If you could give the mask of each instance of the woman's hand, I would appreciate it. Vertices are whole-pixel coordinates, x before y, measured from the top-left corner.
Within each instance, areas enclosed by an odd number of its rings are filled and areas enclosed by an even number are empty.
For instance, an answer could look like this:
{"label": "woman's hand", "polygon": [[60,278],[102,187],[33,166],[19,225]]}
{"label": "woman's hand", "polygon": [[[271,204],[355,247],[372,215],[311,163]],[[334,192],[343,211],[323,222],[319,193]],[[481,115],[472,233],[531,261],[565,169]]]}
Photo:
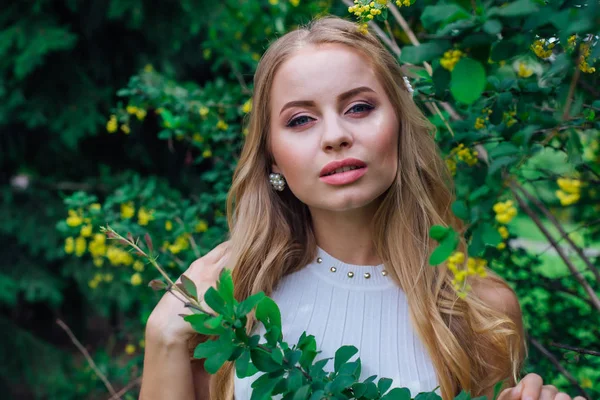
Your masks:
{"label": "woman's hand", "polygon": [[567,394],[559,391],[555,386],[543,384],[543,380],[538,374],[530,373],[523,378],[516,387],[508,388],[501,392],[498,400],[585,400],[585,397],[578,396],[573,399]]}
{"label": "woman's hand", "polygon": [[[181,343],[187,343],[187,341],[195,332],[189,323],[182,318],[179,314],[190,314],[191,312],[181,301],[172,294],[167,292],[163,296],[154,309],[149,317],[145,333],[159,339],[166,344]],[[225,266],[227,259],[227,253],[229,242],[227,241],[217,246],[207,254],[201,258],[193,262],[184,274],[193,281],[196,285],[199,297],[202,298],[207,289],[211,286],[215,287],[221,271]],[[209,307],[204,304],[204,308],[211,311]],[[176,283],[180,282],[182,278],[179,278]]]}

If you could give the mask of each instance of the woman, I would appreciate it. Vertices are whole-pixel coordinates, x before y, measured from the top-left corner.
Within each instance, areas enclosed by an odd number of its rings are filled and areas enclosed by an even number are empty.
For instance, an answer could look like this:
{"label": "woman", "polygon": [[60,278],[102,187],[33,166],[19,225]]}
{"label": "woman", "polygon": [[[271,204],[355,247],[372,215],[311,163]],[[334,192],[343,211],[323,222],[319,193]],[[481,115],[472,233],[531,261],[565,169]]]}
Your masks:
{"label": "woman", "polygon": [[[436,243],[428,237],[429,227],[435,224],[461,228],[460,221],[451,214],[451,178],[432,138],[430,125],[414,103],[397,62],[372,34],[359,33],[354,23],[329,16],[275,40],[264,55],[257,69],[249,130],[228,198],[230,239],[193,264],[186,273],[204,289],[215,282],[222,267],[232,268],[238,300],[262,290],[273,297],[282,310],[284,340],[293,345],[303,330],[315,336],[322,352],[318,358],[331,357],[343,343],[358,346],[363,367],[361,379],[373,374],[394,379],[393,385],[410,387],[412,394],[436,389],[447,400],[465,388],[474,395],[492,395],[495,382],[508,380],[501,399],[571,399],[531,373],[514,388],[525,355],[524,336],[518,300],[507,284],[491,273],[471,281],[471,293],[464,299],[458,296],[447,267],[428,267],[427,260]],[[177,300],[167,295],[157,305],[148,322],[142,398],[197,399],[250,399],[250,383],[260,375],[238,380],[230,362],[210,379],[197,362],[189,364],[187,343],[194,333],[178,314],[184,312]],[[259,329],[250,320],[249,331]]]}

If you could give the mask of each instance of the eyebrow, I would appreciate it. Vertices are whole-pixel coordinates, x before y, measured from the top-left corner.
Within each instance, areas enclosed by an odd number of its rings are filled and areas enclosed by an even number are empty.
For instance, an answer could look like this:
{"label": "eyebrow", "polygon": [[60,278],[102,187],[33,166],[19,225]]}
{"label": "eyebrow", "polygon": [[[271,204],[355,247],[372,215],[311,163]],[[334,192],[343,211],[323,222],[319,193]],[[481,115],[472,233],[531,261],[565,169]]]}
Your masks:
{"label": "eyebrow", "polygon": [[[374,90],[366,86],[362,86],[350,90],[343,93],[337,96],[337,101],[342,102],[358,94],[365,92],[370,92],[375,93]],[[302,107],[311,107],[315,105],[315,102],[310,100],[298,100],[296,101],[292,101],[285,104],[280,111],[280,115],[285,109],[297,106]]]}

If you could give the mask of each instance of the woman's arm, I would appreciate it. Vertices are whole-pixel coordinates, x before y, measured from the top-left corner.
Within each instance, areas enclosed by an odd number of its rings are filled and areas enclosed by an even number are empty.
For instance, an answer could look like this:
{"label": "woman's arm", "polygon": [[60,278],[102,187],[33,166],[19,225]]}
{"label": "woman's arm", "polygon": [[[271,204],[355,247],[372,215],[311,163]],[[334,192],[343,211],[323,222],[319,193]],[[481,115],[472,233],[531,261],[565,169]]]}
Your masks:
{"label": "woman's arm", "polygon": [[196,400],[192,369],[189,357],[187,342],[167,338],[148,325],[146,331],[144,365],[140,400],[168,399],[181,400]]}

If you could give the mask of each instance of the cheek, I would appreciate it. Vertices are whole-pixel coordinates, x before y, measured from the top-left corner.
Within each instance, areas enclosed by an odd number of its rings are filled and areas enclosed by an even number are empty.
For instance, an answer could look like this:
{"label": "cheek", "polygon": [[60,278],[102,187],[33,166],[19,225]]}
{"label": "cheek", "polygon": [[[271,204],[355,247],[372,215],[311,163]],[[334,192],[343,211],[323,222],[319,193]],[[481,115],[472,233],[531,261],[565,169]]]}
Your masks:
{"label": "cheek", "polygon": [[272,148],[275,160],[278,166],[287,180],[294,180],[294,177],[300,175],[303,169],[306,169],[307,165],[306,155],[302,145],[299,143],[288,143],[285,141],[277,140],[273,142]]}
{"label": "cheek", "polygon": [[381,165],[386,169],[390,169],[390,173],[396,170],[398,159],[398,142],[399,128],[397,122],[394,120],[381,125],[381,128],[373,144],[376,153],[381,161]]}

